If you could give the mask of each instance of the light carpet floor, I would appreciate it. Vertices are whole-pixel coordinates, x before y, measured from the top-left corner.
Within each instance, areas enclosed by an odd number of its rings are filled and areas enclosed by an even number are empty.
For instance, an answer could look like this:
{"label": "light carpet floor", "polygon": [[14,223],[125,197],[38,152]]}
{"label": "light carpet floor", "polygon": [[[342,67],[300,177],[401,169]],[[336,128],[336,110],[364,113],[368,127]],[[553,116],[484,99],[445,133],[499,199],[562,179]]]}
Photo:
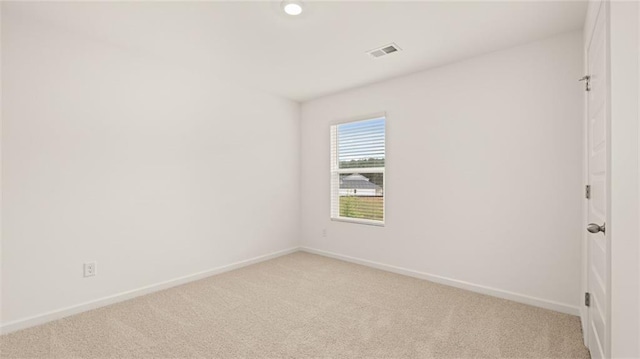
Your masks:
{"label": "light carpet floor", "polygon": [[268,261],[187,284],[0,337],[0,357],[5,358],[501,358],[590,358],[582,343],[579,317],[559,313],[303,252],[298,252]]}

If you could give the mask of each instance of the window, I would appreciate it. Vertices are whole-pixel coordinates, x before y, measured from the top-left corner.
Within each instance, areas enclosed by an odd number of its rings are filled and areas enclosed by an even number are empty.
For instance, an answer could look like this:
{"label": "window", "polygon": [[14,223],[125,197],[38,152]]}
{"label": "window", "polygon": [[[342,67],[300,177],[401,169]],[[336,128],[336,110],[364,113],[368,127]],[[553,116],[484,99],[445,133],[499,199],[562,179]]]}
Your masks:
{"label": "window", "polygon": [[385,216],[384,209],[385,150],[385,117],[377,117],[372,119],[352,122],[331,126],[331,218],[335,220],[343,220],[361,223],[383,225]]}

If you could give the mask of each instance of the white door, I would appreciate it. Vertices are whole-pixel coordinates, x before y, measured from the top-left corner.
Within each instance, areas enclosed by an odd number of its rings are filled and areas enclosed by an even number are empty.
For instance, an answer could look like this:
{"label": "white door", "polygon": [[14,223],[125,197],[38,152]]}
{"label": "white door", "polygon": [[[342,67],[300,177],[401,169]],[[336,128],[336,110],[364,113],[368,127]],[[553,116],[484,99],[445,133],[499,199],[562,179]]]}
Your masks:
{"label": "white door", "polygon": [[608,318],[610,285],[609,284],[609,242],[605,223],[607,216],[608,201],[607,180],[608,163],[607,156],[608,107],[607,50],[606,3],[601,2],[600,7],[588,47],[587,60],[588,74],[590,78],[588,82],[589,90],[587,98],[588,134],[588,183],[590,187],[590,198],[588,202],[588,227],[589,233],[587,237],[588,245],[588,288],[590,305],[588,309],[588,343],[592,358],[606,358],[609,350],[609,327]]}

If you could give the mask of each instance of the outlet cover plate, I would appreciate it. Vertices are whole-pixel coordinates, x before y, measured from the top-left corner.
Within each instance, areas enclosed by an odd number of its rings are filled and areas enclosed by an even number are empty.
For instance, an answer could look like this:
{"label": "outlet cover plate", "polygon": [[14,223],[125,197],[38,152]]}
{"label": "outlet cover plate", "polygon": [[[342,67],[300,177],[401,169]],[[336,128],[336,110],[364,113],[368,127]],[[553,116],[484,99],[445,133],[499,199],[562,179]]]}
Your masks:
{"label": "outlet cover plate", "polygon": [[84,263],[84,277],[88,277],[95,276],[96,274],[96,262],[90,262],[88,263]]}

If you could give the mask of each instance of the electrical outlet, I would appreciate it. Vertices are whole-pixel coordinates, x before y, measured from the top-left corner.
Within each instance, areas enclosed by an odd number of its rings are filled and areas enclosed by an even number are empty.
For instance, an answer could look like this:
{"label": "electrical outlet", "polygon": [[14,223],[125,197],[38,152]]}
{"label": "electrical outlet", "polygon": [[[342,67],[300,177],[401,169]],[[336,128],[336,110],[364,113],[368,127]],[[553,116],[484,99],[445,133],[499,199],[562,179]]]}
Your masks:
{"label": "electrical outlet", "polygon": [[95,276],[96,274],[96,262],[90,262],[88,263],[84,263],[84,277],[88,277]]}
{"label": "electrical outlet", "polygon": [[326,237],[325,238],[327,237],[327,232],[326,228],[322,230],[322,237]]}

